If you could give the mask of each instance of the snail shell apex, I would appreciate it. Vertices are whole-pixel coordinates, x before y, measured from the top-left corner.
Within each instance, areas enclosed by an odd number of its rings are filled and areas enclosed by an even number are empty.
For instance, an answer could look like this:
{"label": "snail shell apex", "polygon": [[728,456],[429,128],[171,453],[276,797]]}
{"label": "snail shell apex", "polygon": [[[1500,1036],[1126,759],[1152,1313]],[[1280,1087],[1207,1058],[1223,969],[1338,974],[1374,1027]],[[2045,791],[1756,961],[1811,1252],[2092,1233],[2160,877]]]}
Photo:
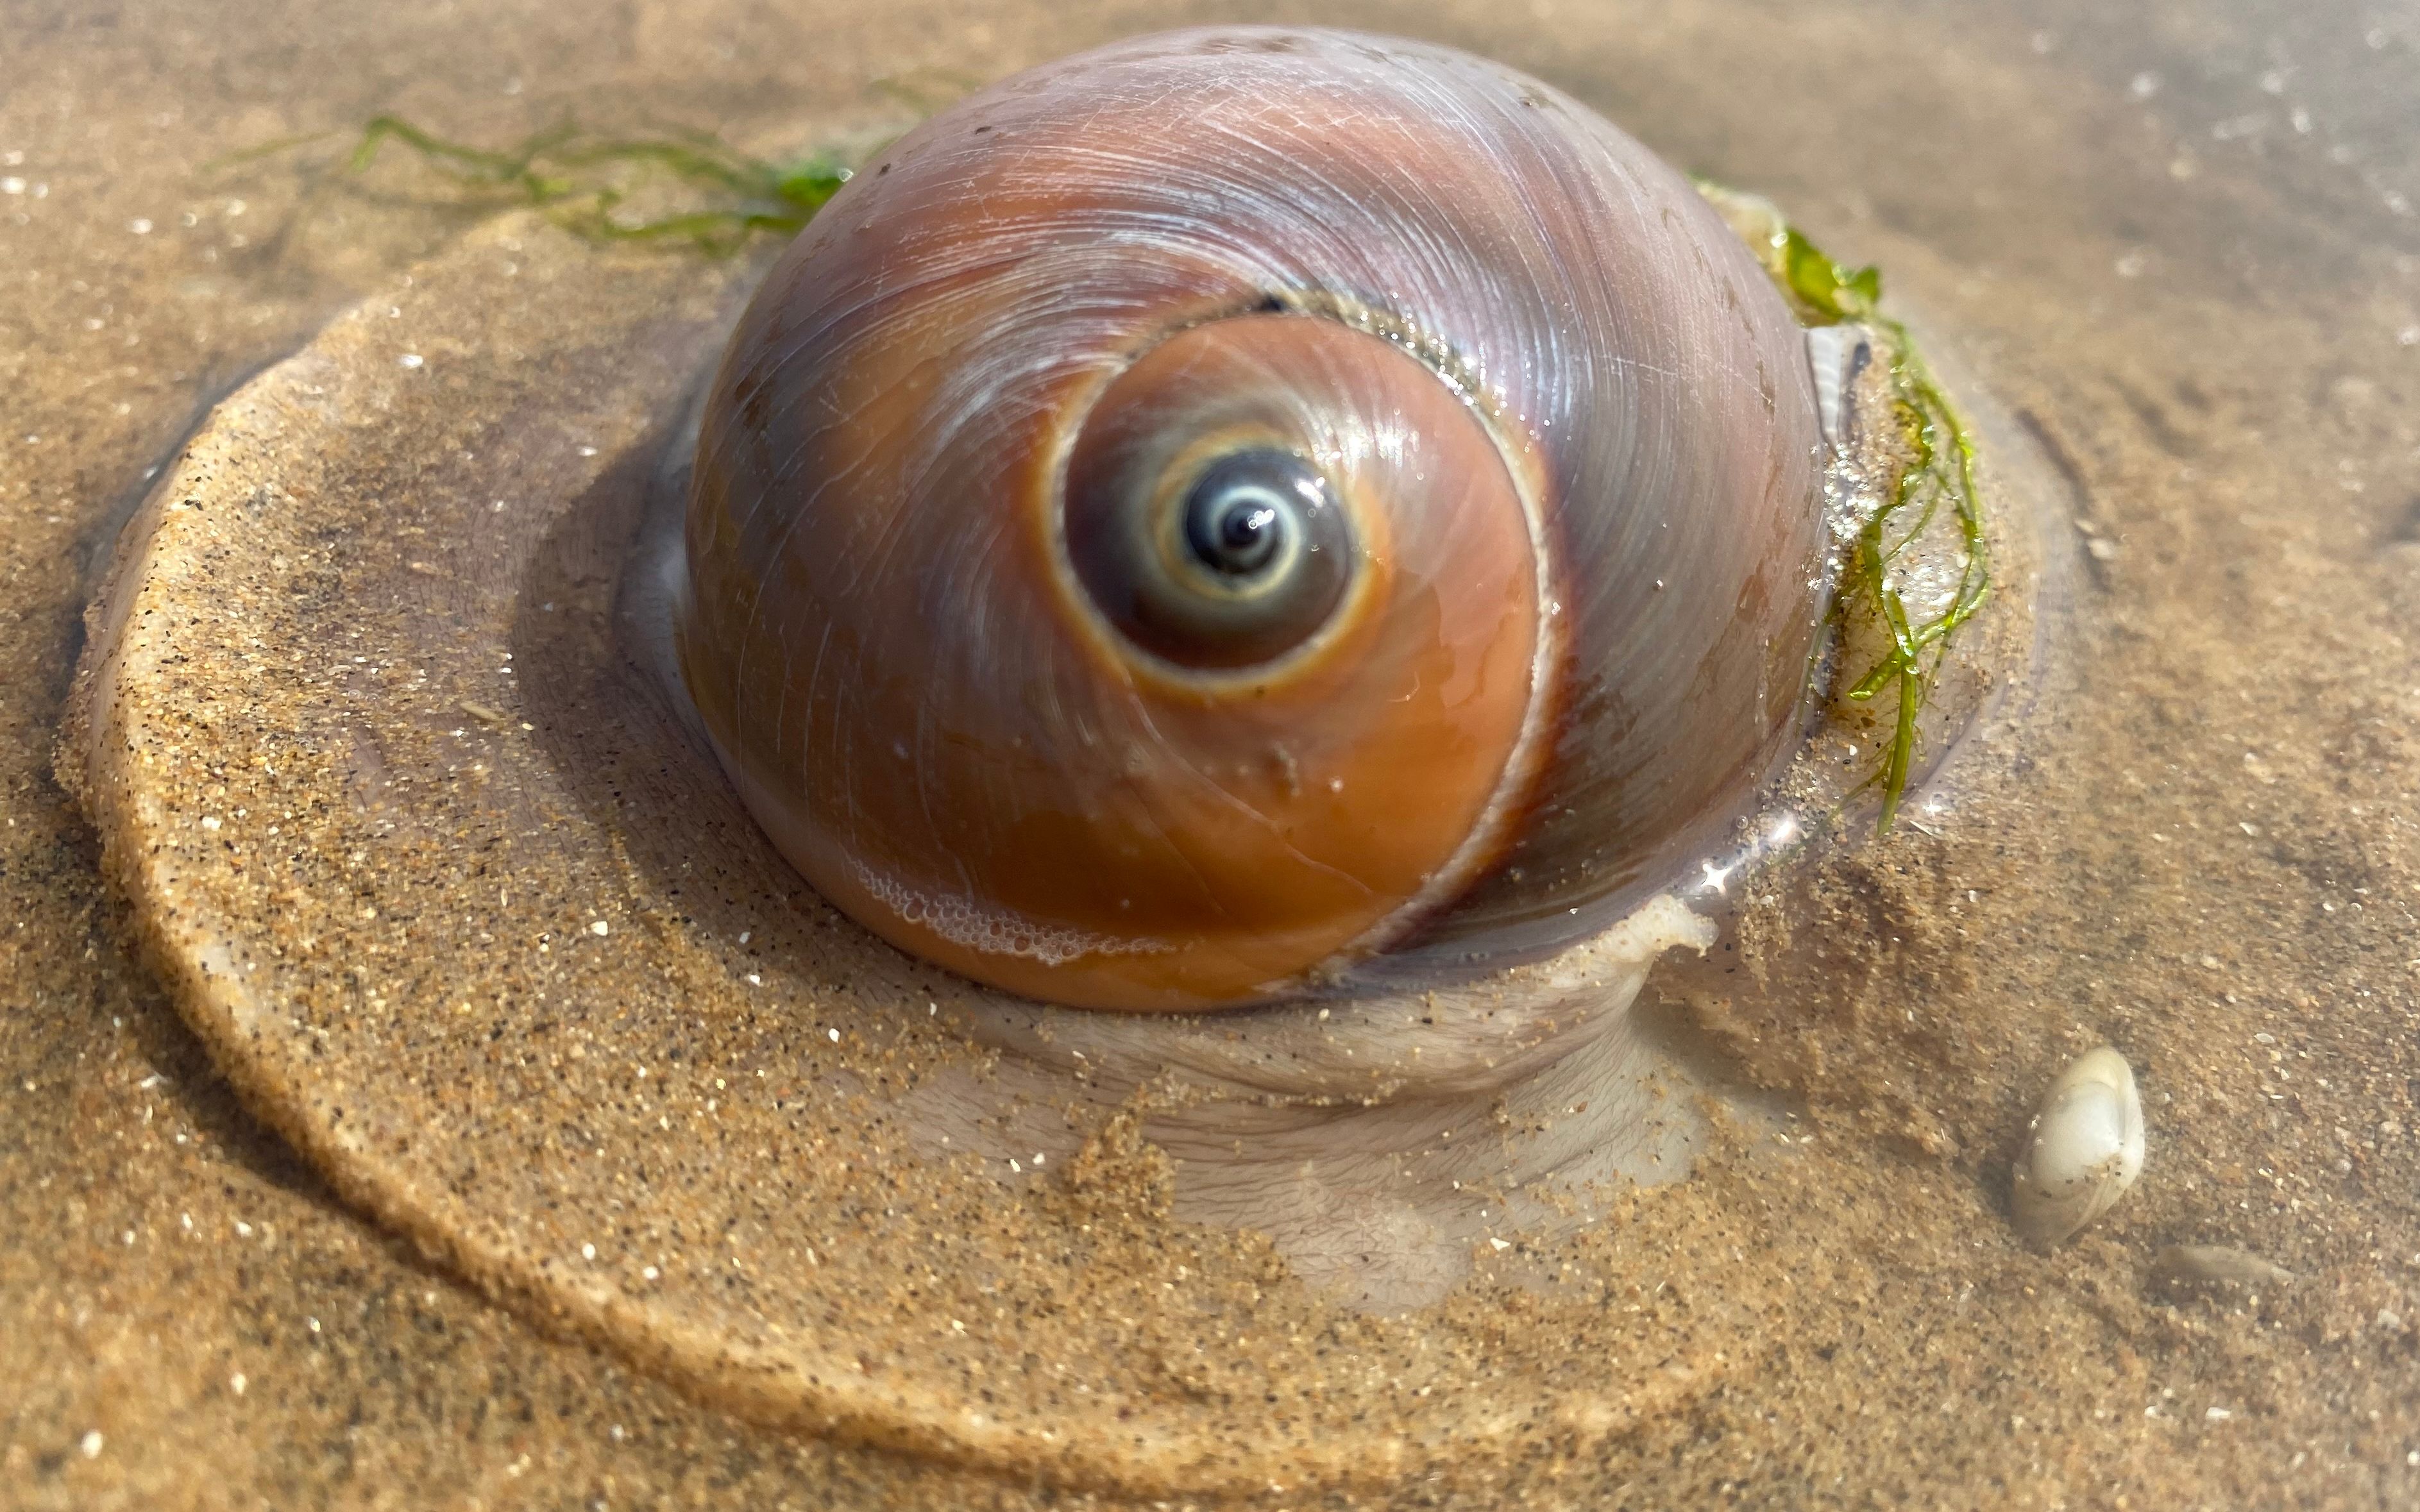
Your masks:
{"label": "snail shell apex", "polygon": [[1611,922],[1746,808],[1792,738],[1823,608],[1816,404],[1799,330],[1753,259],[1682,177],[1628,137],[1544,85],[1460,53],[1342,32],[1233,28],[1147,37],[1010,78],[910,132],[834,197],[776,267],[740,324],[709,394],[693,476],[676,639],[686,683],[727,771],[782,851],[827,898],[899,946],[998,986],[1073,1006],[1185,1011],[1263,999],[1386,959],[1418,967],[1534,958]]}

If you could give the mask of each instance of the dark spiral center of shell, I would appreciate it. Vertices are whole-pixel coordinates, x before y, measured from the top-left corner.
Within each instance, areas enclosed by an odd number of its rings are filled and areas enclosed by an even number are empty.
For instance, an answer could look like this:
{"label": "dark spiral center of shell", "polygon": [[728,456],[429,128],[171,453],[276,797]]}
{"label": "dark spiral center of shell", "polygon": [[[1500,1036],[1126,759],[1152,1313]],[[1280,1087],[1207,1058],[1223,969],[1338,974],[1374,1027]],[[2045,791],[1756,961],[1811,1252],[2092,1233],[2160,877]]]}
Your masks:
{"label": "dark spiral center of shell", "polygon": [[[1207,469],[1186,496],[1183,519],[1186,543],[1197,563],[1238,586],[1266,586],[1295,565],[1297,553],[1305,549],[1306,521],[1330,507],[1325,479],[1303,458],[1278,450],[1255,450],[1228,456]],[[1314,540],[1307,549],[1321,549]]]}
{"label": "dark spiral center of shell", "polygon": [[1353,565],[1354,533],[1326,475],[1310,458],[1280,447],[1259,444],[1210,458],[1191,479],[1112,501],[1107,509],[1074,511],[1080,521],[1071,532],[1072,554],[1087,591],[1116,629],[1144,649],[1179,665],[1208,670],[1249,667],[1276,659],[1307,640],[1333,615],[1348,586]]}

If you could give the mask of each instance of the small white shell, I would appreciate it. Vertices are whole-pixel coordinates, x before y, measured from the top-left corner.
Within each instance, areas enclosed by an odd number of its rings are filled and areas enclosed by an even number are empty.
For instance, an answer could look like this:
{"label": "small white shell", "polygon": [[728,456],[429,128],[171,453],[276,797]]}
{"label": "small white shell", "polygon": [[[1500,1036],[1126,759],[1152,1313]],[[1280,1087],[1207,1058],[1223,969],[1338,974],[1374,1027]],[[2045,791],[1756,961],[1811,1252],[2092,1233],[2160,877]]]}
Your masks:
{"label": "small white shell", "polygon": [[2105,1044],[2078,1058],[2053,1083],[2030,1126],[2026,1148],[2016,1162],[2011,1206],[2016,1226],[2027,1238],[2047,1246],[2060,1242],[2108,1211],[2139,1176],[2145,1158],[2145,1129],[2140,1101],[2130,1066],[2119,1053]]}
{"label": "small white shell", "polygon": [[1825,440],[1836,454],[1846,450],[1855,420],[1851,411],[1853,387],[1872,358],[1872,341],[1864,328],[1847,323],[1809,328],[1805,338],[1816,393],[1819,425]]}

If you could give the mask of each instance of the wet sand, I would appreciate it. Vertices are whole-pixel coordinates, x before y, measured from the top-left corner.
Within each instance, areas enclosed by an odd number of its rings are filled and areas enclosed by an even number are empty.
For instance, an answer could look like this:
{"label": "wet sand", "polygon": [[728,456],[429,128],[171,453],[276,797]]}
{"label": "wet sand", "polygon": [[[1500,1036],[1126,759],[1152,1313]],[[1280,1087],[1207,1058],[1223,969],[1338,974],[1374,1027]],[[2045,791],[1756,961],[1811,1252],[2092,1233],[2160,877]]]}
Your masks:
{"label": "wet sand", "polygon": [[[2420,546],[2413,544],[2415,314],[2410,135],[2387,102],[2407,98],[2420,35],[2262,14],[2115,30],[2049,8],[1960,28],[1891,9],[1490,15],[1351,7],[1315,15],[1490,51],[1573,90],[1683,164],[1775,195],[1840,255],[1871,259],[2063,479],[2078,589],[2032,717],[1960,775],[1947,810],[1828,867],[1774,907],[1792,947],[1820,960],[1808,992],[1699,1010],[1757,1076],[1799,1102],[1791,1155],[1719,1156],[1689,1184],[1637,1199],[1618,1227],[1640,1291],[1673,1327],[1723,1348],[1716,1386],[1576,1451],[1332,1501],[1542,1504],[2405,1504],[2420,1494],[2420,1377],[2414,826]],[[273,166],[197,181],[196,166],[223,149],[400,108],[501,139],[576,103],[585,116],[721,122],[743,139],[801,118],[879,122],[871,79],[921,67],[986,76],[1122,32],[1210,14],[1125,10],[1081,21],[838,16],[797,47],[798,18],[681,8],[584,20],[429,18],[383,32],[318,13],[230,27],[204,8],[81,19],[21,9],[16,84],[0,112],[7,272],[6,581],[0,965],[12,1134],[0,1162],[7,1494],[30,1505],[758,1501],[805,1505],[1049,1503],[1052,1491],[748,1427],[582,1344],[527,1324],[362,1219],[242,1110],[142,966],[50,760],[93,549],[204,402],[465,229],[465,218],[305,187]],[[2153,1153],[2143,1183],[2109,1221],[2046,1257],[2009,1232],[2005,1181],[2033,1099],[2065,1058],[2106,1037],[2133,1058],[2149,1100]],[[2291,1286],[2179,1288],[2157,1275],[2156,1252],[2178,1242],[2241,1245],[2296,1273]],[[1540,1316],[1508,1305],[1496,1324],[1508,1358],[1551,1355]]]}

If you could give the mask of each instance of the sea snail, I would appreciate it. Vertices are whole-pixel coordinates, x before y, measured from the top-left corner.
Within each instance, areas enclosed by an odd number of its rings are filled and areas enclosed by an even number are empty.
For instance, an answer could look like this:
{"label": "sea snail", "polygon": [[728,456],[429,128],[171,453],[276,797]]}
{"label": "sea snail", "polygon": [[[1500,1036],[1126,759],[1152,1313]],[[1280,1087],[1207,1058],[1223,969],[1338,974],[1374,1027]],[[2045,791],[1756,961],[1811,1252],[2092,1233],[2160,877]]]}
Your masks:
{"label": "sea snail", "polygon": [[1817,393],[1802,330],[1761,266],[1688,181],[1632,138],[1545,84],[1454,51],[1340,32],[1222,29],[1148,37],[1020,74],[927,121],[861,171],[783,255],[741,319],[706,399],[690,488],[674,633],[684,682],[724,767],[780,850],[822,895],[898,947],[986,983],[1066,1007],[1190,1011],[1256,1002],[1403,965],[1467,970],[1541,956],[1605,928],[1734,825],[1796,742],[1825,611],[1826,548]]}

